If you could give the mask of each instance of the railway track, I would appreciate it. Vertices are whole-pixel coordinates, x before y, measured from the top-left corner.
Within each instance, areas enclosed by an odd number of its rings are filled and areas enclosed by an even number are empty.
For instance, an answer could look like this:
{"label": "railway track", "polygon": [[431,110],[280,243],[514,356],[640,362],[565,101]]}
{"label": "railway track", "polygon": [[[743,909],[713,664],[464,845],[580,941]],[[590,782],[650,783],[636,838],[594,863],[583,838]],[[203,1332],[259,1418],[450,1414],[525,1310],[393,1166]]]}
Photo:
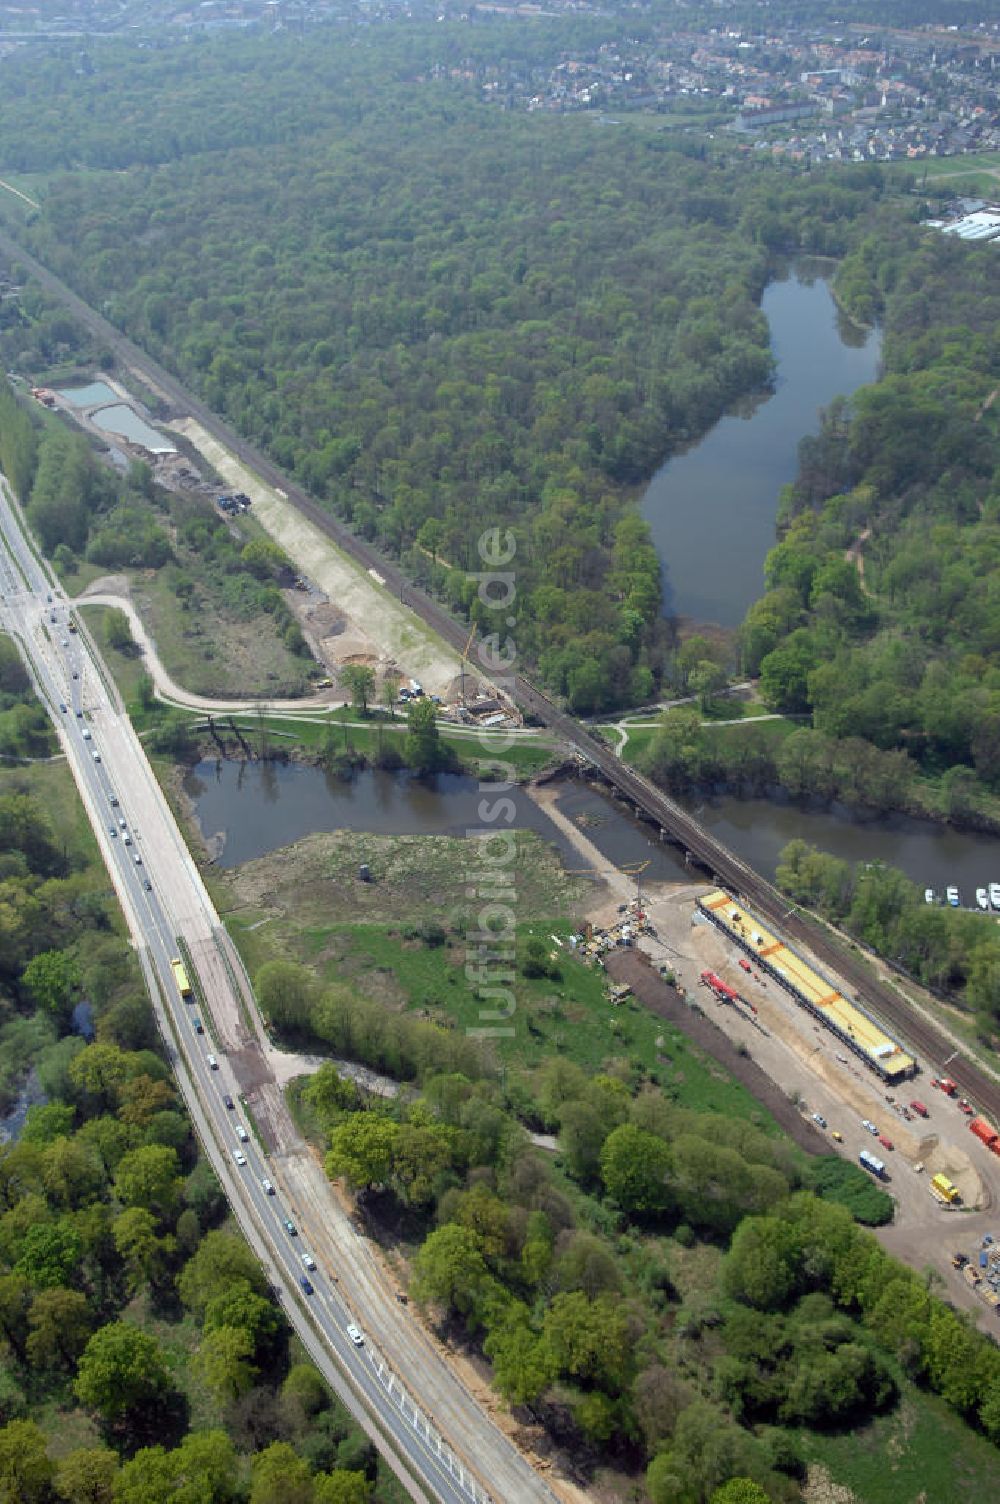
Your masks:
{"label": "railway track", "polygon": [[[1000,1084],[955,1050],[953,1043],[858,960],[835,946],[818,923],[791,909],[776,888],[697,824],[670,796],[622,762],[594,733],[551,701],[522,675],[513,675],[512,695],[521,710],[549,728],[671,841],[682,847],[699,867],[757,911],[785,938],[807,946],[821,963],[831,969],[914,1053],[923,1066],[951,1076],[962,1093],[995,1121],[1000,1122]],[[326,536],[367,570],[374,569],[392,591],[462,657],[469,626],[456,620],[436,601],[409,580],[392,560],[358,537],[289,479],[270,459],[236,433],[182,386],[179,380],[127,338],[1,229],[0,252],[27,267],[40,285],[65,304],[124,363],[174,405],[177,416],[192,416],[214,437],[281,493]]]}

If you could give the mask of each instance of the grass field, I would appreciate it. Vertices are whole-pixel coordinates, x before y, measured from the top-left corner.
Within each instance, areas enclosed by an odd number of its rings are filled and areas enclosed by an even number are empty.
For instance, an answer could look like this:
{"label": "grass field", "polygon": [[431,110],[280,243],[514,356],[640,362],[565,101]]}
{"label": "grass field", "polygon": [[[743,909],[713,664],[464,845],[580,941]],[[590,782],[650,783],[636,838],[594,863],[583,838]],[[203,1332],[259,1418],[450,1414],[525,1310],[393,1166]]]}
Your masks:
{"label": "grass field", "polygon": [[[265,960],[286,956],[308,964],[325,983],[346,983],[391,1011],[421,1013],[467,1031],[481,1027],[480,1002],[466,977],[467,944],[462,928],[473,907],[468,898],[470,850],[462,838],[371,836],[340,832],[309,837],[287,849],[212,878],[213,895],[252,975]],[[519,832],[515,900],[518,946],[534,936],[544,940],[559,969],[556,977],[528,978],[517,972],[512,1034],[490,1040],[497,1057],[506,1063],[530,1068],[557,1053],[595,1072],[613,1058],[660,1073],[669,1091],[685,1105],[709,1108],[770,1125],[754,1099],[674,1030],[630,999],[615,1009],[607,1000],[604,974],[578,961],[565,943],[594,889],[563,872],[556,853],[530,832]],[[357,862],[368,861],[376,881],[368,885],[357,882]],[[423,924],[438,924],[442,932],[429,943],[419,930]]]}
{"label": "grass field", "polygon": [[1000,1497],[1000,1453],[992,1444],[963,1424],[941,1400],[904,1381],[900,1403],[891,1414],[878,1418],[865,1427],[825,1436],[817,1432],[802,1431],[809,1460],[824,1465],[834,1480],[848,1487],[862,1504],[980,1504]]}
{"label": "grass field", "polygon": [[988,174],[1000,176],[1000,152],[978,152],[946,157],[929,158],[911,162],[894,163],[892,168],[902,170],[919,179],[926,175],[928,180],[962,176],[981,171]]}

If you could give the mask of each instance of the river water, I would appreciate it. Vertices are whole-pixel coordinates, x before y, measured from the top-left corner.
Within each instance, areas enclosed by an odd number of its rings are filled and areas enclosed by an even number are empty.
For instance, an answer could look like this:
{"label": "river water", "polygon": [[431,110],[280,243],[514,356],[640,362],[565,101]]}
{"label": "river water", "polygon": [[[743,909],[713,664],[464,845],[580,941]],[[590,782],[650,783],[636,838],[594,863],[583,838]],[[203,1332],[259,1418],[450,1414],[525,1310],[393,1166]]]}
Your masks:
{"label": "river water", "polygon": [[769,321],[776,369],[774,393],[746,403],[737,414],[724,416],[701,441],[667,461],[650,481],[641,506],[663,566],[664,614],[730,627],[740,624],[749,606],[763,593],[764,558],[775,541],[775,521],[781,487],[795,478],[799,440],[817,430],[819,413],[838,395],[846,395],[877,378],[881,347],[877,331],[860,331],[839,313],[826,281],[801,267],[768,285],[761,303]]}
{"label": "river water", "polygon": [[[484,798],[475,779],[453,773],[422,781],[408,774],[365,770],[346,780],[307,765],[204,760],[191,769],[183,785],[193,803],[201,830],[216,854],[217,865],[227,869],[288,844],[312,832],[343,829],[388,834],[461,835],[484,824],[479,805]],[[1000,839],[962,833],[928,822],[904,818],[854,821],[844,812],[725,796],[688,805],[707,828],[764,875],[772,877],[781,847],[797,836],[851,862],[879,859],[897,866],[921,886],[959,885],[964,903],[974,905],[975,888],[1000,879]],[[570,781],[561,787],[558,805],[616,867],[649,860],[645,879],[675,881],[689,875],[680,854],[595,786]],[[517,828],[533,830],[556,846],[566,866],[579,867],[579,858],[566,838],[521,788],[514,793]]]}
{"label": "river water", "polygon": [[[346,779],[306,765],[203,760],[185,778],[183,788],[194,803],[201,830],[222,868],[230,868],[317,831],[349,830],[381,834],[463,835],[470,829],[483,827],[485,818],[480,812],[481,801],[486,800],[488,817],[493,796],[481,793],[477,779],[455,774],[439,774],[425,781],[408,773],[365,769]],[[565,858],[572,848],[522,788],[511,794],[517,807],[516,827],[535,830],[558,845]]]}

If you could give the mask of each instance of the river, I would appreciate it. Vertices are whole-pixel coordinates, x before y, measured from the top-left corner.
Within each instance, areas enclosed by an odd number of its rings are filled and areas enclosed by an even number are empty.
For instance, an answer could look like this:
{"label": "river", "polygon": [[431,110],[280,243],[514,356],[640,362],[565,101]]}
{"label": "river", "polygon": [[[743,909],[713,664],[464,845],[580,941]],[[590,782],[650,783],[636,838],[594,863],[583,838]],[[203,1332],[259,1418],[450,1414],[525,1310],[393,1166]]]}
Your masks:
{"label": "river", "polygon": [[746,403],[739,412],[723,417],[701,441],[667,461],[651,480],[641,504],[663,567],[664,614],[730,627],[736,626],[763,590],[764,560],[775,541],[775,521],[781,487],[795,478],[799,440],[817,430],[819,413],[838,395],[846,396],[877,377],[882,344],[878,331],[861,331],[842,316],[823,277],[809,275],[805,264],[768,285],[761,304],[769,322],[776,369],[774,391]]}
{"label": "river", "polygon": [[[184,786],[218,865],[227,869],[288,844],[312,832],[342,829],[389,834],[459,835],[482,824],[478,811],[482,796],[476,779],[454,773],[423,781],[408,774],[365,770],[346,780],[303,764],[267,764],[204,760],[188,773]],[[764,875],[772,878],[781,846],[797,836],[851,862],[879,859],[897,866],[922,887],[958,884],[964,904],[974,905],[976,887],[1000,880],[1000,840],[905,817],[859,821],[840,811],[725,796],[689,805],[704,826]],[[561,787],[558,807],[581,827],[613,866],[649,861],[646,880],[676,881],[691,877],[678,850],[655,839],[651,830],[598,788],[570,781]],[[523,789],[515,790],[516,827],[533,830],[556,846],[566,866],[578,866],[580,861],[566,839]]]}

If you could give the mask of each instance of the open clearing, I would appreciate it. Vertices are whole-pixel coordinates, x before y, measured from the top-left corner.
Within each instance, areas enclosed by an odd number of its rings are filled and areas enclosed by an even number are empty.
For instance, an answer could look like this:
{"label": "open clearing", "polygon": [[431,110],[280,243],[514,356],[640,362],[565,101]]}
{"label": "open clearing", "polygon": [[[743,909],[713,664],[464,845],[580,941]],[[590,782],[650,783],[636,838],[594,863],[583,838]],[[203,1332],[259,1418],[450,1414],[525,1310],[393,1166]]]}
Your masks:
{"label": "open clearing", "polygon": [[[194,419],[183,419],[169,425],[182,434],[228,484],[252,497],[255,518],[349,623],[351,629],[343,633],[340,662],[366,660],[381,669],[394,665],[407,676],[418,678],[427,692],[446,696],[461,668],[456,654],[391,594],[282,497],[212,437]],[[326,637],[327,648],[338,639]]]}
{"label": "open clearing", "polygon": [[[475,907],[467,892],[476,875],[471,843],[461,838],[377,836],[338,832],[316,835],[212,879],[213,896],[251,974],[266,960],[288,957],[310,965],[326,984],[346,984],[388,1009],[436,1018],[462,1030],[480,1026],[480,1003],[464,972],[470,946],[464,937],[465,921]],[[517,832],[515,908],[519,946],[533,936],[546,942],[558,975],[532,979],[517,973],[511,1033],[489,1040],[499,1060],[530,1068],[557,1053],[595,1072],[611,1059],[625,1059],[660,1076],[668,1092],[684,1105],[734,1114],[772,1131],[773,1122],[749,1093],[675,1028],[631,998],[615,1009],[607,999],[605,973],[576,959],[566,940],[585,911],[607,896],[607,888],[566,875],[555,851],[531,832]],[[370,885],[357,880],[358,862],[368,861],[375,879]]]}

